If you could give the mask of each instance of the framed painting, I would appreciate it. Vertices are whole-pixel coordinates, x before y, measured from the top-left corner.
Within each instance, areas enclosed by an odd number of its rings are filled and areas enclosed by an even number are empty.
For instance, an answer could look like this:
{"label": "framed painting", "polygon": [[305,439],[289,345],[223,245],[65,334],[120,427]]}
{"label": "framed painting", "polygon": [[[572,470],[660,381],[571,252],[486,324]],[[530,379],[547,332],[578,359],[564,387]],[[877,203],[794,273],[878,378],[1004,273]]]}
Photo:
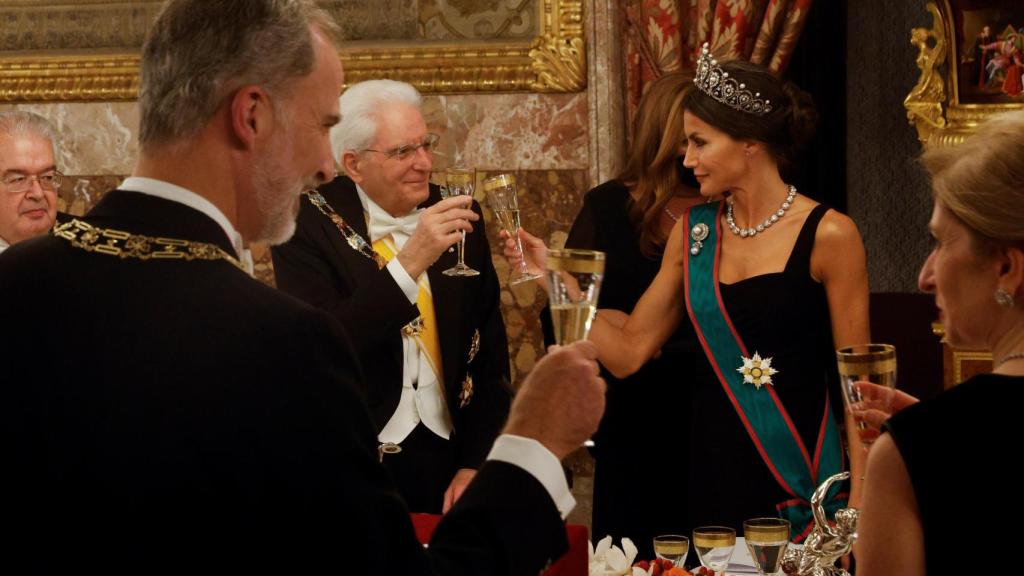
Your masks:
{"label": "framed painting", "polygon": [[917,84],[905,100],[909,120],[917,127],[920,139],[931,146],[958,143],[990,115],[1006,110],[1024,107],[1024,4],[1018,0],[943,0],[927,4],[927,8],[933,18],[933,28],[914,28],[911,33],[911,43],[918,49],[917,64],[920,74]]}
{"label": "framed painting", "polygon": [[[410,82],[426,93],[504,92],[577,92],[586,88],[586,59],[581,0],[317,0],[338,21],[344,40],[339,54],[349,83],[372,78],[391,78]],[[108,0],[5,0],[0,9],[0,102],[130,100],[137,96],[139,52],[149,25],[159,10],[163,0],[112,1]]]}

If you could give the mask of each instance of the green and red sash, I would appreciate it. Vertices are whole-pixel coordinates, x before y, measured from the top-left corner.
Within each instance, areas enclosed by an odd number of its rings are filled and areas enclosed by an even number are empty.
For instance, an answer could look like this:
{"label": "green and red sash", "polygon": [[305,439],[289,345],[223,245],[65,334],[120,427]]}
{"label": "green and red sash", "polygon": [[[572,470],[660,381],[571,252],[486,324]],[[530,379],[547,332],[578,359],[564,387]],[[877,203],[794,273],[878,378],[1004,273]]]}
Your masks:
{"label": "green and red sash", "polygon": [[[722,301],[719,285],[719,267],[721,251],[720,226],[724,202],[697,205],[688,210],[686,216],[688,243],[685,247],[684,273],[687,311],[713,370],[762,458],[779,485],[791,498],[776,505],[779,515],[791,521],[793,542],[801,542],[814,526],[810,500],[816,487],[843,468],[843,456],[839,433],[830,408],[827,393],[813,459],[802,441],[791,419],[771,384],[758,388],[743,382],[743,375],[736,370],[750,354],[734,327]],[[845,505],[836,483],[824,504],[829,516]],[[699,224],[707,226],[707,237],[701,240],[696,254],[690,252],[695,240],[689,238],[689,231]]]}

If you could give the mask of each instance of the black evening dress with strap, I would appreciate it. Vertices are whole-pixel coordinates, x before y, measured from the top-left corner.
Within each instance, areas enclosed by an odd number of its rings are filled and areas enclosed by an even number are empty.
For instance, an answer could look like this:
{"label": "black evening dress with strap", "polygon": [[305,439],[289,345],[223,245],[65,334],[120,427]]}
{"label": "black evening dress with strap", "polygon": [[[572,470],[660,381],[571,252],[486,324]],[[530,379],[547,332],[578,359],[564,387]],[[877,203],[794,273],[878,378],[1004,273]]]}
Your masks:
{"label": "black evening dress with strap", "polygon": [[[829,207],[818,205],[807,216],[783,271],[756,276],[731,284],[720,284],[722,301],[749,354],[759,353],[762,358],[771,357],[772,366],[779,371],[773,378],[774,388],[791,418],[812,460],[828,397],[835,418],[842,418],[842,400],[839,389],[829,310],[824,286],[811,276],[810,263],[817,226]],[[693,382],[693,415],[690,422],[689,510],[693,526],[722,525],[734,527],[741,534],[743,521],[752,517],[778,516],[776,505],[792,498],[778,484],[764,462],[705,357],[699,364],[695,380],[684,371],[676,380],[683,387]],[[741,359],[737,358],[735,368],[741,366]]]}
{"label": "black evening dress with strap", "polygon": [[[632,539],[640,551],[638,558],[653,558],[652,538],[658,534],[687,533],[689,526],[686,508],[687,488],[685,470],[689,442],[686,418],[690,410],[690,375],[692,367],[704,358],[688,318],[683,317],[679,330],[665,343],[660,358],[653,359],[634,375],[621,380],[602,370],[608,385],[606,410],[594,440],[595,474],[592,533],[595,541],[607,535]],[[637,231],[629,220],[630,195],[626,186],[614,179],[587,192],[581,211],[574,222],[565,247],[601,250],[606,253],[606,267],[598,307],[630,312],[656,276],[661,264],[661,257],[649,258],[640,251]],[[543,313],[547,342],[552,343],[549,314]]]}
{"label": "black evening dress with strap", "polygon": [[1015,556],[1006,548],[1013,545],[1017,520],[1013,494],[1018,481],[1011,469],[1024,441],[1024,430],[1020,425],[1020,410],[1024,403],[1024,376],[977,375],[936,397],[911,406],[892,417],[884,426],[895,443],[906,466],[916,499],[924,536],[926,571],[929,576],[965,573],[961,554],[951,553],[968,544],[966,528],[982,531],[979,546],[988,549],[968,561],[979,565],[993,562],[1005,554],[1007,568],[1013,565]]}

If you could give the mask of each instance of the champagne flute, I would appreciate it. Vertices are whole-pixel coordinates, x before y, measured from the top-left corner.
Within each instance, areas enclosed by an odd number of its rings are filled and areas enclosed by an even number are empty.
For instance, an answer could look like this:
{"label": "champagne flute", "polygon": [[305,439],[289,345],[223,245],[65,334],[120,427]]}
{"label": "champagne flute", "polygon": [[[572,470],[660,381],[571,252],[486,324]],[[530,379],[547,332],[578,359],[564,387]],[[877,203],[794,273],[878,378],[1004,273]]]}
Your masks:
{"label": "champagne flute", "polygon": [[694,529],[693,534],[693,540],[694,548],[702,565],[706,568],[717,573],[724,572],[731,558],[736,540],[736,534],[733,528],[718,526],[708,526]]}
{"label": "champagne flute", "polygon": [[760,576],[774,575],[778,572],[790,538],[790,522],[780,518],[755,518],[744,522],[744,540]]}
{"label": "champagne flute", "polygon": [[547,256],[547,266],[549,302],[556,344],[563,345],[586,339],[593,321],[604,270],[605,256],[603,252],[588,250],[564,249],[560,250],[549,250]]}
{"label": "champagne flute", "polygon": [[[836,353],[839,374],[841,379],[843,396],[848,411],[874,409],[889,413],[891,409],[896,381],[896,352],[894,346],[887,344],[862,344],[838,349]],[[888,392],[880,395],[862,393],[853,383],[864,380],[883,386]],[[859,422],[861,440],[867,448],[872,444],[877,434],[865,434],[866,424]]]}
{"label": "champagne flute", "polygon": [[[445,198],[450,197],[464,195],[472,196],[475,188],[476,172],[474,168],[456,167],[450,167],[445,170],[446,186],[442,188],[442,194]],[[456,265],[443,271],[444,275],[462,277],[475,276],[479,275],[479,271],[473,269],[465,264],[464,257],[465,231],[462,231],[460,240],[458,242],[458,261]]]}
{"label": "champagne flute", "polygon": [[[503,229],[515,240],[518,252],[522,258],[522,245],[518,233],[520,226],[520,219],[515,178],[510,174],[499,174],[488,178],[483,181],[483,187],[490,205]],[[540,276],[529,272],[524,258],[518,269],[513,271],[508,284],[513,285],[539,278]]]}
{"label": "champagne flute", "polygon": [[682,568],[688,555],[689,543],[689,537],[681,535],[662,535],[654,537],[653,544],[655,553],[658,558],[670,561],[674,566]]}

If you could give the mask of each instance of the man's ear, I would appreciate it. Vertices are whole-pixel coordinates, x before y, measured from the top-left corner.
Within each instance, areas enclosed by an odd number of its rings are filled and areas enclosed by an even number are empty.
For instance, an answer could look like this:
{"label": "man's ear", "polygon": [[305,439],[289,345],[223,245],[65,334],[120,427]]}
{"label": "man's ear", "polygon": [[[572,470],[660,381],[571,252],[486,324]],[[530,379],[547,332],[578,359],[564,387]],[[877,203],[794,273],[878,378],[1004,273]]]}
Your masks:
{"label": "man's ear", "polygon": [[274,121],[273,107],[269,96],[263,89],[256,85],[247,85],[236,91],[230,102],[230,112],[231,126],[234,134],[243,148],[252,149],[258,137],[270,132]]}
{"label": "man's ear", "polygon": [[362,163],[360,155],[351,150],[346,150],[341,157],[341,166],[345,174],[356,183],[359,184],[364,180],[362,173]]}

